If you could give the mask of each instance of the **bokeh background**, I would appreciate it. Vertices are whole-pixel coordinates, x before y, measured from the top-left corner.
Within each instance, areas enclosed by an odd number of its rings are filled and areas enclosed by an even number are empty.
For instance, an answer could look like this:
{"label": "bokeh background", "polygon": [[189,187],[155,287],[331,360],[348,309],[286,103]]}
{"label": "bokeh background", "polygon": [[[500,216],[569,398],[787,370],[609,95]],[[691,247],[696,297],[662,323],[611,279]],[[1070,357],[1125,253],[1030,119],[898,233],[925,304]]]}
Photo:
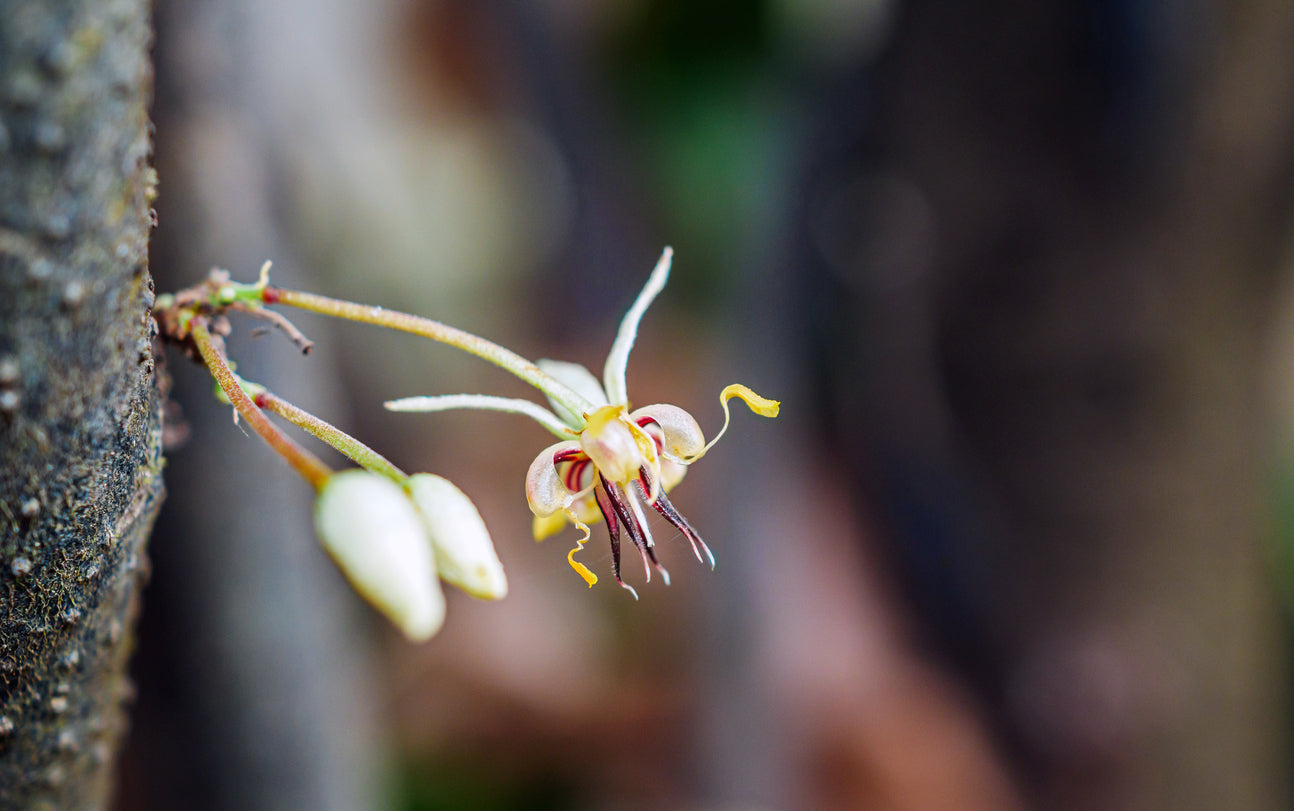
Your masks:
{"label": "bokeh background", "polygon": [[[135,665],[138,692],[117,807],[157,809],[825,809],[1278,809],[1291,807],[1290,611],[1294,598],[1294,218],[1294,6],[1284,1],[926,0],[158,0],[156,158],[161,181],[152,265],[161,290],[187,286],[218,265],[247,281],[271,258],[278,283],[425,314],[496,339],[522,353],[600,365],[620,318],[666,243],[677,249],[673,281],[647,316],[628,373],[634,401],[679,403],[716,431],[719,388],[737,380],[784,402],[772,423],[738,409],[730,432],[673,497],[719,555],[717,571],[696,564],[682,538],[656,527],[670,588],[626,566],[641,602],[604,581],[590,591],[564,562],[570,534],[535,545],[521,484],[547,434],[519,416],[387,414],[385,398],[470,391],[527,397],[526,387],[478,361],[411,337],[303,316],[296,321],[318,344],[310,358],[244,324],[231,346],[243,373],[366,439],[404,468],[445,474],[477,500],[508,570],[512,594],[497,605],[451,593],[447,628],[427,645],[408,645],[350,592],[312,539],[309,490],[216,403],[204,372],[175,355],[167,503],[151,549],[154,565]],[[611,556],[597,531],[584,560],[604,575]]]}

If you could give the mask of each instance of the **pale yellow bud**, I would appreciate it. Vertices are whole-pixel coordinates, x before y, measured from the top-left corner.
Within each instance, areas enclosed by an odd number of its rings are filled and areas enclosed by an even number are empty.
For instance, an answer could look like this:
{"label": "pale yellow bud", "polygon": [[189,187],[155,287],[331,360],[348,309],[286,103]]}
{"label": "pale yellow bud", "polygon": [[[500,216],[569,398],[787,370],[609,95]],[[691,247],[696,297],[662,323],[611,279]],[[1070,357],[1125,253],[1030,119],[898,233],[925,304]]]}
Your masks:
{"label": "pale yellow bud", "polygon": [[406,493],[396,484],[376,474],[361,470],[349,470],[331,476],[320,492],[315,505],[315,527],[320,540],[357,592],[395,623],[410,638],[416,641],[428,639],[440,629],[445,615],[444,597],[437,580],[436,564],[422,517]]}
{"label": "pale yellow bud", "polygon": [[507,579],[489,534],[479,513],[469,498],[451,482],[441,477],[425,473],[411,476],[409,480],[410,493],[428,531],[440,577],[477,597],[484,599],[500,599],[507,595]]}

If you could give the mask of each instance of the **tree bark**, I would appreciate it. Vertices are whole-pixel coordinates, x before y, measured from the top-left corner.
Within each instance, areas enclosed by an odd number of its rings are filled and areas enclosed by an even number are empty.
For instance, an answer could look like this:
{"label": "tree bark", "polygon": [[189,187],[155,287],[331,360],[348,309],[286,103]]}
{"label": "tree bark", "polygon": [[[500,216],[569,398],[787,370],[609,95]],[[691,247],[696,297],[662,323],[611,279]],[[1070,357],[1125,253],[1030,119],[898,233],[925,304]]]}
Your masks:
{"label": "tree bark", "polygon": [[131,688],[125,672],[140,589],[147,573],[144,545],[162,495],[160,419],[150,336],[152,283],[147,270],[150,196],[153,188],[147,106],[150,90],[148,3],[141,0],[0,0],[0,470],[0,758],[0,805],[9,808],[95,808],[107,805],[115,750],[121,737]]}

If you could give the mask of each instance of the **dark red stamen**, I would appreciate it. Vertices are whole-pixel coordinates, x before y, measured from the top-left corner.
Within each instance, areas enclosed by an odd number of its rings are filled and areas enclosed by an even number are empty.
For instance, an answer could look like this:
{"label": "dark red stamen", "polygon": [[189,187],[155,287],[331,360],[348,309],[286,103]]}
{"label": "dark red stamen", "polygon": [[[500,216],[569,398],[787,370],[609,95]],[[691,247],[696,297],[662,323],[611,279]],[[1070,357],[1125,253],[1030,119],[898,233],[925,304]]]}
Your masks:
{"label": "dark red stamen", "polygon": [[620,528],[616,510],[610,500],[605,489],[605,483],[603,479],[595,488],[595,498],[607,525],[609,533],[613,560],[613,574],[618,584],[632,593],[637,598],[636,591],[622,581],[621,572]]}
{"label": "dark red stamen", "polygon": [[[716,564],[715,557],[698,533],[670,502],[662,489],[658,494],[653,506],[665,519],[687,537],[699,561],[703,560],[701,555],[702,549],[713,570]],[[636,483],[645,499],[650,491],[650,483],[648,470],[644,466],[640,471],[640,477]]]}
{"label": "dark red stamen", "polygon": [[599,479],[621,523],[625,528],[643,560],[645,576],[650,581],[649,561],[659,569],[659,563],[655,558],[654,552],[648,544],[646,535],[636,515],[628,502],[628,495],[617,485],[609,483],[599,472]]}

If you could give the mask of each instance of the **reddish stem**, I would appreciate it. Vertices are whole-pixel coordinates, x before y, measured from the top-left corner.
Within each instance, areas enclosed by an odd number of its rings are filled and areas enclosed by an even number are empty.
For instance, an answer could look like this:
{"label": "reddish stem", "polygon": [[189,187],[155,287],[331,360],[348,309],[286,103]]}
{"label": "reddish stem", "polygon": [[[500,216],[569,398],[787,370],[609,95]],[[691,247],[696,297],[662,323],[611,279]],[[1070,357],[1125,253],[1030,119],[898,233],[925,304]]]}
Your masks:
{"label": "reddish stem", "polygon": [[417,335],[458,348],[503,368],[562,403],[577,414],[592,408],[587,399],[569,387],[545,373],[533,362],[493,342],[441,322],[377,306],[365,305],[306,292],[270,286],[265,286],[260,295],[264,304],[281,304],[352,321],[377,325]]}
{"label": "reddish stem", "polygon": [[273,425],[242,388],[225,358],[212,339],[205,316],[193,316],[190,322],[191,335],[205,363],[225,394],[240,414],[258,435],[278,453],[304,478],[317,490],[321,489],[333,472],[318,458],[294,442]]}

